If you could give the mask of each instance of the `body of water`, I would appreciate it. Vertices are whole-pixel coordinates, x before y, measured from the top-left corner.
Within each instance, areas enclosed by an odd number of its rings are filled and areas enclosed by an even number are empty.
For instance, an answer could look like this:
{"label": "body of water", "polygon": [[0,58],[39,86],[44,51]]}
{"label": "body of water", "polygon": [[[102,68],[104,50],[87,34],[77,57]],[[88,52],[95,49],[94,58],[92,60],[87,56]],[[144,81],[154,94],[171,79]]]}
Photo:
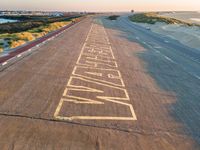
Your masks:
{"label": "body of water", "polygon": [[18,20],[7,19],[1,18],[0,19],[0,24],[5,23],[13,22],[17,22]]}

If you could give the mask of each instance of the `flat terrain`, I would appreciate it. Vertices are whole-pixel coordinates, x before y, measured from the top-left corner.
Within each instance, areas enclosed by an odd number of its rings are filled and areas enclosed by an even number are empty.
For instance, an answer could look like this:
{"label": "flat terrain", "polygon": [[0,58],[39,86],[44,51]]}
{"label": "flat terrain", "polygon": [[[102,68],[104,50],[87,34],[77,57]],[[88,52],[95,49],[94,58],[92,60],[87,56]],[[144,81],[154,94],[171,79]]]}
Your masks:
{"label": "flat terrain", "polygon": [[[194,137],[187,133],[185,128],[185,124],[172,115],[172,110],[170,106],[179,100],[175,92],[167,91],[162,88],[149,72],[145,61],[137,54],[145,54],[146,50],[144,44],[143,46],[127,38],[124,33],[122,24],[108,20],[87,18],[80,23],[75,25],[53,40],[44,45],[35,53],[25,58],[0,72],[0,148],[4,150],[10,149],[21,150],[51,149],[60,150],[162,150],[186,150],[199,149]],[[154,64],[155,68],[157,69],[158,64]],[[198,129],[195,125],[197,132],[198,137]],[[193,117],[192,121],[197,121]],[[120,29],[118,25],[122,25]]]}
{"label": "flat terrain", "polygon": [[193,23],[198,24],[200,24],[199,20],[200,18],[200,12],[173,12],[175,13],[167,12],[169,13],[164,12],[159,14],[161,14],[161,15],[174,18],[182,20]]}

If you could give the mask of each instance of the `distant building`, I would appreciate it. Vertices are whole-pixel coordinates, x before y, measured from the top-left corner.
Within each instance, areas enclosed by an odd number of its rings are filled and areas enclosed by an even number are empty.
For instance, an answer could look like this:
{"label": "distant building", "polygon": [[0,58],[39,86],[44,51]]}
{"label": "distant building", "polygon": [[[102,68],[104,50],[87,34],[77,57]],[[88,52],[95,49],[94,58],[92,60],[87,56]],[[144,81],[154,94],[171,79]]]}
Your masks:
{"label": "distant building", "polygon": [[63,12],[50,12],[36,11],[0,11],[0,16],[4,15],[11,16],[19,16],[17,15],[29,16],[33,15],[34,16],[49,16],[58,17],[63,16],[66,14]]}
{"label": "distant building", "polygon": [[64,16],[64,14],[60,12],[54,12],[56,13],[52,13],[51,16],[58,17]]}

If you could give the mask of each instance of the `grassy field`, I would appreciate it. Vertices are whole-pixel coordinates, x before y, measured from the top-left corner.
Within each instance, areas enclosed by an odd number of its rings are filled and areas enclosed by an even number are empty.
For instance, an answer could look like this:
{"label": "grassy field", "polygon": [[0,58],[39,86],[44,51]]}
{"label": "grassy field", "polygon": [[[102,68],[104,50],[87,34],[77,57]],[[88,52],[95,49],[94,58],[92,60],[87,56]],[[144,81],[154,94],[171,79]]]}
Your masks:
{"label": "grassy field", "polygon": [[195,24],[190,23],[179,20],[172,18],[160,16],[159,17],[158,13],[152,12],[150,13],[145,13],[135,14],[129,17],[130,20],[134,22],[142,23],[155,24],[157,22],[163,22],[167,24],[181,24],[189,26],[194,26]]}
{"label": "grassy field", "polygon": [[[79,18],[77,17],[60,17],[54,18],[42,17],[36,18],[24,17],[26,18],[20,19],[24,20],[22,22],[12,23],[1,24],[0,27],[0,40],[1,38],[0,45],[0,52],[1,52],[6,48],[7,49],[11,48],[15,48],[29,41],[32,41],[45,35],[49,33],[67,25],[71,23],[74,20]],[[7,46],[5,47],[5,43],[7,43]],[[15,19],[17,18],[13,18],[11,19]]]}

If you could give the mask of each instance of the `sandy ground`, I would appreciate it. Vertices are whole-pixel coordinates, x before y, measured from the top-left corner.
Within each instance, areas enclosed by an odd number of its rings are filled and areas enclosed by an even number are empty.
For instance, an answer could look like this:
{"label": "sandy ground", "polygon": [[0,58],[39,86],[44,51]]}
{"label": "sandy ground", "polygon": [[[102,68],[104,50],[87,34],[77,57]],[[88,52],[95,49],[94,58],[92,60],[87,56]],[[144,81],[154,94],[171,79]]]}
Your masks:
{"label": "sandy ground", "polygon": [[[148,73],[145,62],[138,57],[138,53],[142,53],[146,50],[138,44],[130,41],[123,37],[121,32],[112,29],[106,28],[104,34],[104,29],[100,24],[91,29],[93,23],[91,19],[86,19],[81,24],[77,25],[46,45],[43,45],[37,53],[31,55],[16,63],[0,73],[0,148],[4,150],[10,149],[21,150],[42,150],[46,149],[65,150],[156,150],[198,150],[199,148],[191,137],[184,133],[184,125],[171,116],[171,109],[169,106],[177,101],[175,93],[162,90]],[[126,103],[133,108],[137,119],[123,120],[111,119],[113,120],[85,120],[74,119],[70,120],[65,117],[88,114],[88,110],[90,110],[89,115],[111,115],[127,117],[131,116],[130,111],[121,106],[122,102]],[[123,92],[129,95],[128,101],[119,99],[120,106],[110,103],[105,107],[88,104],[84,105],[83,101],[89,101],[80,97],[94,98],[94,92],[102,93],[100,98],[110,99],[122,96]],[[85,63],[88,65],[97,64],[96,68],[93,65],[91,69],[97,69],[99,71],[93,72],[88,68],[87,73],[98,77],[90,79],[89,76],[83,76],[84,70],[80,71],[78,75],[74,75],[74,68],[81,65],[77,62]],[[66,118],[59,118],[54,112],[62,105],[60,113]],[[72,94],[77,94],[76,101],[76,105],[71,105],[75,98],[65,99]],[[76,89],[69,93],[63,92],[67,88],[70,90]],[[63,97],[67,103],[59,105]],[[108,71],[114,72],[101,78]],[[110,44],[113,54],[107,48]],[[88,63],[89,59],[94,59],[93,63]],[[106,102],[96,97],[98,102]],[[81,92],[87,92],[93,90],[93,92],[85,94]],[[103,93],[98,91],[108,89]],[[82,77],[80,81],[72,79],[80,79],[80,75]],[[99,53],[97,56],[90,53]],[[123,79],[124,85],[119,80]],[[96,49],[90,49],[92,45]],[[89,34],[89,40],[85,41],[88,36]],[[79,107],[80,103],[85,106]],[[103,54],[109,56],[104,58]],[[121,72],[121,77],[117,72]],[[117,89],[121,92],[114,91]],[[109,38],[109,42],[105,39]]]}
{"label": "sandy ground", "polygon": [[196,49],[200,50],[200,27],[190,27],[178,25],[179,24],[173,25],[168,25],[164,23],[157,23],[154,25],[139,23],[138,24],[145,27],[149,27],[151,30],[151,31],[162,35],[167,36],[180,42],[183,44],[188,46],[192,48],[196,48]]}
{"label": "sandy ground", "polygon": [[200,12],[197,12],[193,11],[195,12],[191,12],[187,11],[189,12],[174,12],[162,13],[161,11],[160,15],[161,15],[177,19],[192,23],[200,24]]}

